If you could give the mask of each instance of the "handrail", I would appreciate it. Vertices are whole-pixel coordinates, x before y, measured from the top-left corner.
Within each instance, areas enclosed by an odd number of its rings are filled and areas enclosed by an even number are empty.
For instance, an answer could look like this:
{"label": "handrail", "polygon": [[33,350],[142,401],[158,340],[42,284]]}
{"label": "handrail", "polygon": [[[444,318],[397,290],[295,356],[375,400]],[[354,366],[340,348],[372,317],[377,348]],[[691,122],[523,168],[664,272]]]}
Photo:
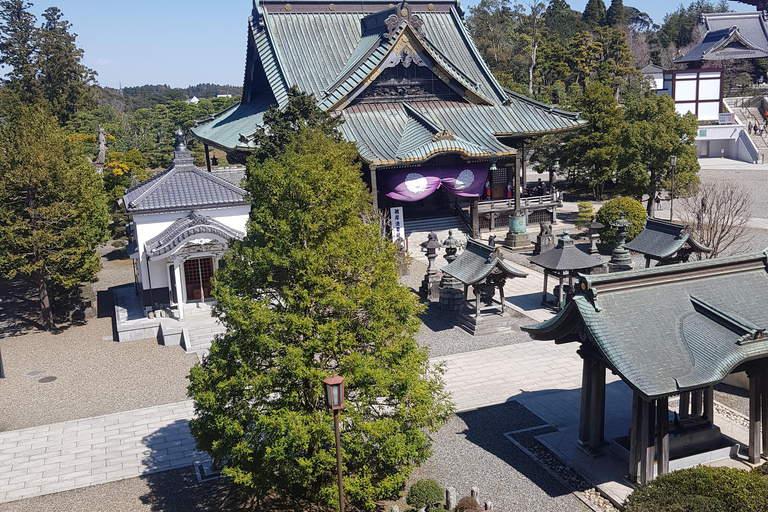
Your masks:
{"label": "handrail", "polygon": [[[501,199],[503,200],[480,201],[478,205],[478,213],[486,213],[494,211],[506,211],[515,210],[515,199]],[[528,208],[530,207],[556,204],[557,200],[554,194],[547,194],[540,196],[521,197],[521,208]]]}

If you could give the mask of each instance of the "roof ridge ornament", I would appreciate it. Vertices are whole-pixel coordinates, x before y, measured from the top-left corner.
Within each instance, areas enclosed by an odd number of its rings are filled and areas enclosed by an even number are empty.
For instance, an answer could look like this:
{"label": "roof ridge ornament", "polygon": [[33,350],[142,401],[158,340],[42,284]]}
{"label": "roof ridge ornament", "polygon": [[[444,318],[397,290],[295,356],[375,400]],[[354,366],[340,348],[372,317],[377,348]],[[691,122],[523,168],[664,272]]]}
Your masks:
{"label": "roof ridge ornament", "polygon": [[395,36],[398,28],[404,20],[419,37],[424,37],[423,25],[424,23],[421,17],[413,13],[409,3],[404,0],[395,8],[395,13],[386,18],[385,23],[388,29],[384,35],[390,42]]}

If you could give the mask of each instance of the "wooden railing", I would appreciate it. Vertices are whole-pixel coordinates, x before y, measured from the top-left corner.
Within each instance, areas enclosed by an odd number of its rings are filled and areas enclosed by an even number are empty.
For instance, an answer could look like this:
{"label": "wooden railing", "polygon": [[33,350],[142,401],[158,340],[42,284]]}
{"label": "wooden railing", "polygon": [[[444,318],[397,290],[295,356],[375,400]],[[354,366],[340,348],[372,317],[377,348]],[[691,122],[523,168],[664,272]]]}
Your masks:
{"label": "wooden railing", "polygon": [[[503,200],[480,201],[478,205],[478,212],[481,213],[497,212],[515,210],[515,203],[514,199],[501,199]],[[535,209],[536,206],[549,206],[558,203],[554,194],[547,194],[540,196],[521,197],[521,209]]]}

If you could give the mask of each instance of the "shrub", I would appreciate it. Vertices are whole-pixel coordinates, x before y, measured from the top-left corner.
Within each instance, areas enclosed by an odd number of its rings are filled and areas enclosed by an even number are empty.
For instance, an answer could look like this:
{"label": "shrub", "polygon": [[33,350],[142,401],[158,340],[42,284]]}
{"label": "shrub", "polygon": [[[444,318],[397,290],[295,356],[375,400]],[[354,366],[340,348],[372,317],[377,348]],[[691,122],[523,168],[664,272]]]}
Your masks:
{"label": "shrub", "polygon": [[698,466],[693,468],[684,469],[660,476],[648,484],[639,487],[631,494],[625,503],[625,512],[683,512],[687,511],[716,512],[768,512],[768,483],[760,473],[733,468]]}
{"label": "shrub", "polygon": [[437,510],[443,500],[443,490],[439,483],[432,479],[423,479],[414,483],[408,491],[406,499],[407,504],[418,509],[423,507],[433,511]]}
{"label": "shrub", "polygon": [[465,496],[459,500],[455,509],[454,512],[464,512],[470,510],[480,510],[481,508],[479,503],[473,497]]}
{"label": "shrub", "polygon": [[592,217],[595,215],[594,210],[592,203],[588,202],[579,202],[577,205],[578,209],[578,213],[575,225],[577,228],[581,228],[585,224],[591,221]]}
{"label": "shrub", "polygon": [[620,218],[620,213],[623,211],[627,220],[632,223],[627,228],[628,233],[627,242],[636,237],[642,231],[647,215],[645,209],[640,202],[632,198],[626,197],[619,197],[606,202],[600,209],[597,214],[597,221],[605,225],[600,231],[600,236],[603,243],[613,246],[616,242],[615,233],[616,229],[610,225]]}

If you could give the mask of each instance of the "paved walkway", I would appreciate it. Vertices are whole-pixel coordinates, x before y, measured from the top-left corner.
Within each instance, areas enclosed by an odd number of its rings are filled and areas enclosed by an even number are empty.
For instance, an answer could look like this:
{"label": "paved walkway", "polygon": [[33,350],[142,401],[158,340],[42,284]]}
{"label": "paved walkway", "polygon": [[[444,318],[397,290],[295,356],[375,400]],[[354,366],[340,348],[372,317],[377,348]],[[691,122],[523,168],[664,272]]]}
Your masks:
{"label": "paved walkway", "polygon": [[195,449],[195,442],[189,430],[189,420],[193,414],[193,401],[177,403],[13,431],[0,432],[0,503],[135,477],[140,475],[188,466],[197,461],[208,460]]}

